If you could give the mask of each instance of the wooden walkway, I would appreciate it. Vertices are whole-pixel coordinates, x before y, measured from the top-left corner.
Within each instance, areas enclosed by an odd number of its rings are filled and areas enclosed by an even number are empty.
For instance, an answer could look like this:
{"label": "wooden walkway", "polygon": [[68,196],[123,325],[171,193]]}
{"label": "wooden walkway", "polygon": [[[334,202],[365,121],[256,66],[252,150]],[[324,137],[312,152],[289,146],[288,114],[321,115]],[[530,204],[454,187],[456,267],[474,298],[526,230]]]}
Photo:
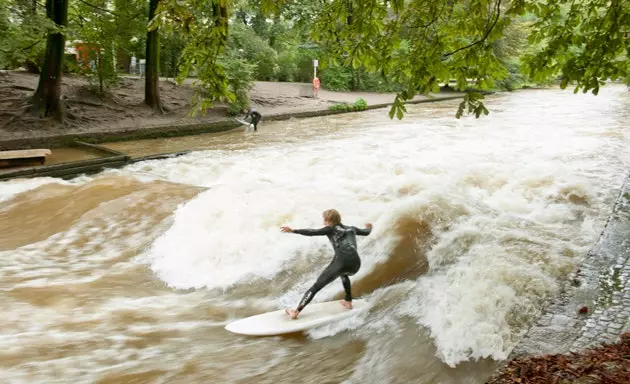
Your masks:
{"label": "wooden walkway", "polygon": [[51,154],[50,149],[32,149],[28,150],[0,151],[0,168],[28,165],[40,164],[44,164],[47,156]]}

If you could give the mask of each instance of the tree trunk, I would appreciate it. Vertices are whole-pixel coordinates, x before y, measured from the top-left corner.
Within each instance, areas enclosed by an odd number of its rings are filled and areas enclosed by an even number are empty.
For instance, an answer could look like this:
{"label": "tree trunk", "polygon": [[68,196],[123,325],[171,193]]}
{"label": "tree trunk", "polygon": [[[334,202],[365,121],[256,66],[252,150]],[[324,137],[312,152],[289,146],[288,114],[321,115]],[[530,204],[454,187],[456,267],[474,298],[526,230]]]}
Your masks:
{"label": "tree trunk", "polygon": [[102,59],[102,55],[99,53],[97,56],[98,69],[99,85],[99,89],[101,94],[105,93],[104,92],[104,85],[103,72]]}
{"label": "tree trunk", "polygon": [[[158,28],[147,32],[146,54],[145,85],[145,104],[159,111],[162,111],[159,90],[159,33]],[[150,0],[149,7],[149,22],[154,18],[156,10],[160,0]]]}
{"label": "tree trunk", "polygon": [[[65,36],[61,33],[51,33],[48,36],[45,56],[39,80],[38,87],[34,95],[33,102],[34,109],[43,117],[53,117],[60,122],[63,121],[65,113],[61,100],[61,91],[62,69],[65,45]],[[59,26],[67,26],[68,0],[46,0],[47,17]]]}

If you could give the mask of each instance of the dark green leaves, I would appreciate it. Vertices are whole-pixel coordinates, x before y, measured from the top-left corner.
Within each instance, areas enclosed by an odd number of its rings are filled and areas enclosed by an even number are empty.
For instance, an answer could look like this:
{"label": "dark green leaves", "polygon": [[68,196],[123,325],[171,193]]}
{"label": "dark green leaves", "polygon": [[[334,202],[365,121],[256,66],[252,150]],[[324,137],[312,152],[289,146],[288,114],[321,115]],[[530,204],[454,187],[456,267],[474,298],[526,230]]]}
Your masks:
{"label": "dark green leaves", "polygon": [[480,93],[476,92],[468,92],[464,97],[462,101],[459,105],[458,109],[456,113],[456,118],[460,118],[463,114],[466,109],[468,114],[474,114],[476,118],[480,118],[481,114],[488,116],[489,112],[481,101],[484,99],[484,95]]}
{"label": "dark green leaves", "polygon": [[394,102],[391,107],[389,112],[389,116],[392,120],[393,119],[395,115],[400,121],[403,117],[405,112],[406,112],[406,108],[404,102],[404,98],[403,98],[399,95],[398,94],[395,98]]}
{"label": "dark green leaves", "polygon": [[575,84],[575,91],[591,92],[597,95],[602,80],[626,78],[630,75],[630,60],[627,50],[630,44],[627,37],[630,23],[630,2],[619,0],[604,1],[600,0],[584,0],[570,3],[571,5],[554,2],[530,8],[540,17],[534,25],[534,31],[530,36],[530,42],[540,44],[537,50],[526,56],[524,62],[530,74],[539,81],[551,76],[561,75],[560,87],[564,89],[570,84]]}

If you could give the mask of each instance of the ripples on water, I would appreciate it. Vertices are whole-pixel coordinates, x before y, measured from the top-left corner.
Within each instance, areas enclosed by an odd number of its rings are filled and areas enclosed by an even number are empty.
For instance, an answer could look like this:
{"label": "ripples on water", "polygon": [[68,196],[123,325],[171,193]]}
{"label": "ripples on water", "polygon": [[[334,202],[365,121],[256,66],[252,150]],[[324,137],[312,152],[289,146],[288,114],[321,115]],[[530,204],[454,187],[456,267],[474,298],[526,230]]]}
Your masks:
{"label": "ripples on water", "polygon": [[[0,377],[9,382],[189,383],[194,382],[274,383],[291,381],[369,383],[482,383],[496,364],[494,360],[504,359],[537,315],[545,299],[556,293],[566,276],[597,238],[626,172],[630,97],[623,86],[606,87],[598,97],[555,91],[530,91],[494,96],[489,101],[490,117],[454,119],[455,102],[413,106],[404,121],[389,121],[385,110],[293,121],[265,122],[256,136],[238,131],[218,135],[114,144],[119,149],[142,152],[156,145],[168,151],[189,148],[206,149],[173,159],[138,163],[126,168],[68,181],[46,178],[0,183]],[[353,279],[353,291],[374,303],[369,314],[314,330],[303,336],[276,338],[244,338],[222,330],[227,321],[294,304],[331,257],[326,239],[280,234],[278,226],[317,227],[323,210],[333,207],[341,211],[345,223],[357,225],[373,221],[376,230],[359,244],[364,267]],[[342,285],[336,281],[317,295],[316,302],[340,297]]]}

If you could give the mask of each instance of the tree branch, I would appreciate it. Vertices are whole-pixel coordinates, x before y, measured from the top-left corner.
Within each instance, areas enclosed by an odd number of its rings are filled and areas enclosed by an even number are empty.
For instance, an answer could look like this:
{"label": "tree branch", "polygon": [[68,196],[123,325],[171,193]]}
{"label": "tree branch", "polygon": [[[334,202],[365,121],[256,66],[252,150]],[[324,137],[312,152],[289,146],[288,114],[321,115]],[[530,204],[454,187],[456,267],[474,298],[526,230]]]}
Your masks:
{"label": "tree branch", "polygon": [[442,59],[446,58],[454,54],[463,50],[468,49],[472,47],[485,41],[489,36],[492,31],[496,25],[500,17],[500,6],[502,0],[498,0],[496,8],[497,8],[496,16],[492,24],[486,32],[482,38],[466,46],[457,49],[446,54],[442,55]]}
{"label": "tree branch", "polygon": [[[45,41],[40,40],[36,40],[35,42],[25,47],[19,48],[19,50],[23,52],[31,49],[37,45],[41,43],[45,43]],[[14,51],[13,49],[0,48],[0,51],[6,53],[10,53]]]}
{"label": "tree branch", "polygon": [[114,12],[98,6],[91,4],[84,0],[78,0],[82,3],[86,5],[95,9],[101,10],[101,11],[109,13],[115,16],[120,17],[120,15]]}
{"label": "tree branch", "polygon": [[424,29],[429,27],[435,23],[442,15],[448,4],[448,2],[444,2],[442,8],[435,16],[432,20],[422,25],[418,25],[410,26],[409,29]]}

